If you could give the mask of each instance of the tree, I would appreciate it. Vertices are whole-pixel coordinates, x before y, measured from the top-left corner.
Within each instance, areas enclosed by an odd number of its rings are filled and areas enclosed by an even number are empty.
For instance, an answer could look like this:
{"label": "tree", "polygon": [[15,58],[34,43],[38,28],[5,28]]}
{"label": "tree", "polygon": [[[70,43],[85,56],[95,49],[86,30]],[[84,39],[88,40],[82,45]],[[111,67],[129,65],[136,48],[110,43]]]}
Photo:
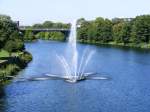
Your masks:
{"label": "tree", "polygon": [[112,22],[113,25],[118,24],[124,22],[124,19],[122,18],[114,18],[113,17]]}
{"label": "tree", "polygon": [[102,36],[101,34],[102,38],[103,43],[104,42],[108,42],[112,40],[112,23],[109,19],[105,19],[104,24],[101,29],[102,31]]}
{"label": "tree", "polygon": [[2,48],[5,44],[8,39],[9,39],[9,35],[14,31],[18,29],[17,28],[15,24],[14,24],[9,16],[4,15],[0,15],[0,48]]}
{"label": "tree", "polygon": [[5,50],[11,53],[11,52],[15,52],[24,50],[25,49],[23,41],[22,41],[18,39],[14,39],[16,40],[11,40],[7,41],[4,47]]}
{"label": "tree", "polygon": [[84,21],[77,30],[77,35],[79,40],[83,41],[88,39],[88,34],[87,34],[90,23],[91,22]]}
{"label": "tree", "polygon": [[0,48],[3,49],[4,49],[10,52],[16,52],[14,51],[24,50],[24,46],[23,39],[22,39],[20,34],[19,33],[17,26],[15,23],[16,22],[13,22],[9,16],[1,15],[0,16]]}
{"label": "tree", "polygon": [[33,33],[32,28],[28,28],[25,32],[24,36],[24,40],[29,41],[35,40],[35,35]]}
{"label": "tree", "polygon": [[93,23],[92,21],[88,26],[87,37],[89,38],[87,38],[91,43],[94,39],[95,40],[96,35],[97,31],[96,33],[96,28]]}
{"label": "tree", "polygon": [[61,41],[65,40],[65,35],[63,33],[59,32],[49,32],[49,35],[50,39],[55,40],[61,40]]}
{"label": "tree", "polygon": [[77,26],[82,24],[83,23],[87,21],[83,18],[81,18],[77,20]]}
{"label": "tree", "polygon": [[114,25],[113,28],[113,36],[114,40],[118,43],[125,43],[123,44],[128,43],[129,43],[130,37],[130,32],[131,30],[130,23],[126,22],[121,22],[119,23]]}
{"label": "tree", "polygon": [[34,28],[43,28],[43,25],[41,24],[35,24],[31,27]]}
{"label": "tree", "polygon": [[23,39],[20,35],[19,32],[15,31],[9,36],[9,41],[8,39],[4,47],[5,50],[11,53],[12,52],[23,51],[25,48],[24,44]]}
{"label": "tree", "polygon": [[45,32],[40,32],[36,34],[35,37],[38,38],[44,38],[45,36]]}
{"label": "tree", "polygon": [[46,21],[41,25],[45,28],[53,28],[53,22],[49,21]]}
{"label": "tree", "polygon": [[50,37],[50,33],[49,32],[45,32],[45,37],[44,35],[45,38],[44,39],[48,40]]}
{"label": "tree", "polygon": [[101,17],[97,18],[96,19],[93,23],[94,27],[94,28],[96,31],[95,37],[96,36],[97,37],[96,40],[99,41],[103,42],[107,42],[111,40],[112,40],[112,22],[108,19],[104,19]]}
{"label": "tree", "polygon": [[133,42],[137,43],[144,42],[148,43],[150,40],[150,15],[141,15],[143,16],[138,16],[133,20],[132,31],[131,33],[132,41]]}

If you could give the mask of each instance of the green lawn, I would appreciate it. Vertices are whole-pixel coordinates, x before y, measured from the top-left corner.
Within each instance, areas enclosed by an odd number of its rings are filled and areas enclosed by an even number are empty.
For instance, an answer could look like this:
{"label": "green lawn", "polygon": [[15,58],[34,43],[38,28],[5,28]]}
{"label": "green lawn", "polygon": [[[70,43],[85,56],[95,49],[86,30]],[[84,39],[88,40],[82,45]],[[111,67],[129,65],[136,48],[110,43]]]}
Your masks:
{"label": "green lawn", "polygon": [[[7,51],[1,50],[0,51],[0,58],[3,57],[9,57],[9,53]],[[6,61],[8,60],[4,60],[0,59],[0,64]]]}
{"label": "green lawn", "polygon": [[8,52],[4,50],[0,50],[0,57],[9,57],[9,53]]}

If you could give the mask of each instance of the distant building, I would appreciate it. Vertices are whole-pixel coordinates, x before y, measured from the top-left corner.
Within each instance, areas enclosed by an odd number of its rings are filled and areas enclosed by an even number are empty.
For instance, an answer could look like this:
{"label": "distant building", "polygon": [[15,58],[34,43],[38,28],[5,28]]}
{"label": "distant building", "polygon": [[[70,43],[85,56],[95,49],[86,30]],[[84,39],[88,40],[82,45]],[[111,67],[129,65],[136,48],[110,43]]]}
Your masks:
{"label": "distant building", "polygon": [[114,23],[119,23],[125,21],[125,22],[129,22],[133,20],[133,18],[113,18],[112,21]]}
{"label": "distant building", "polygon": [[121,18],[125,21],[129,21],[133,20],[133,18]]}

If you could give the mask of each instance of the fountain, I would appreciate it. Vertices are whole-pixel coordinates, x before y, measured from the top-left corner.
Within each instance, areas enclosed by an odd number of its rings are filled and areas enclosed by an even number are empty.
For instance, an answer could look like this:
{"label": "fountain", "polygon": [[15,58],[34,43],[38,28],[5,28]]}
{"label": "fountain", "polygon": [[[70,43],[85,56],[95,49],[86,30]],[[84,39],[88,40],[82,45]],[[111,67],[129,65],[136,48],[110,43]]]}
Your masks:
{"label": "fountain", "polygon": [[94,50],[88,51],[88,56],[87,53],[87,49],[85,49],[83,55],[82,55],[80,63],[78,63],[78,58],[77,43],[76,28],[77,30],[76,25],[77,27],[76,22],[75,20],[72,24],[71,28],[71,32],[69,38],[68,46],[69,52],[68,51],[69,56],[72,56],[68,59],[72,59],[68,61],[67,61],[64,56],[57,55],[58,58],[61,64],[64,68],[66,73],[65,74],[64,76],[52,75],[47,74],[47,76],[52,77],[59,78],[57,77],[65,79],[65,81],[73,83],[75,83],[75,82],[87,79],[107,79],[104,77],[92,77],[89,75],[93,75],[97,73],[85,73],[85,69],[87,65],[95,51]]}
{"label": "fountain", "polygon": [[69,53],[68,52],[69,56],[72,56],[68,59],[72,59],[68,61],[70,62],[67,62],[65,58],[64,57],[64,56],[57,55],[58,58],[64,68],[66,72],[65,74],[67,75],[63,76],[66,80],[66,81],[74,83],[75,82],[86,79],[88,73],[85,74],[84,71],[85,68],[91,58],[94,53],[94,51],[91,51],[88,56],[86,56],[87,57],[85,62],[83,66],[83,63],[84,61],[86,52],[84,52],[80,63],[78,63],[78,58],[77,43],[76,28],[76,22],[75,20],[72,24],[71,28],[71,32],[70,33],[68,45]]}

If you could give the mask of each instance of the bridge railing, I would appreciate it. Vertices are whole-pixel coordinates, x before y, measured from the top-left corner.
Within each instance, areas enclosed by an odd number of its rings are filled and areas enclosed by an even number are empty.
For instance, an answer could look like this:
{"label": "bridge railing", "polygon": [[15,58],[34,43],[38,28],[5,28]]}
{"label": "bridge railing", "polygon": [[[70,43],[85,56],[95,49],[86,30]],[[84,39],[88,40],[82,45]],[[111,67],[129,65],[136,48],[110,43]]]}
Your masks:
{"label": "bridge railing", "polygon": [[64,28],[33,28],[29,29],[25,27],[20,27],[19,30],[26,30],[39,31],[70,31],[70,29]]}

